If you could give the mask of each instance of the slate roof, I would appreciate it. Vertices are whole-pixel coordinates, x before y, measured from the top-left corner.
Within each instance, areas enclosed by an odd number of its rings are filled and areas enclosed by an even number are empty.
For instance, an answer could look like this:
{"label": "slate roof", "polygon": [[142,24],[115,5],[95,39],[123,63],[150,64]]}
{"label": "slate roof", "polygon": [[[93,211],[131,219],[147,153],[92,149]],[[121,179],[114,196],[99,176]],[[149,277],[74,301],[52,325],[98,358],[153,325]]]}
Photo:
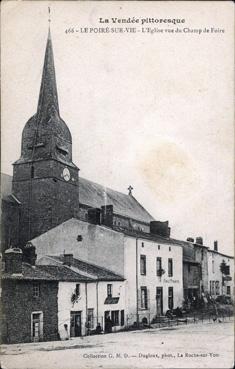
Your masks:
{"label": "slate roof", "polygon": [[[84,178],[80,177],[79,180],[79,199],[80,203],[89,207],[99,208],[104,205],[113,205],[114,213],[137,220],[148,223],[154,219],[135,198],[131,195],[125,194],[106,187],[97,183],[88,180]],[[1,185],[4,196],[11,194],[12,188],[12,176],[7,175],[3,173],[1,175]]]}
{"label": "slate roof", "polygon": [[2,274],[2,279],[33,280],[37,281],[41,280],[46,281],[83,281],[88,282],[94,280],[92,278],[86,277],[64,266],[41,265],[37,265],[34,267],[31,265],[26,263],[22,263],[22,274],[12,274],[4,272]]}
{"label": "slate roof", "polygon": [[123,233],[124,235],[136,238],[144,239],[148,240],[162,243],[175,245],[179,246],[183,246],[184,241],[176,240],[178,239],[169,238],[158,235],[156,235],[151,233],[141,232],[143,231],[125,229],[115,226],[114,225],[113,230]]}
{"label": "slate roof", "polygon": [[[103,267],[101,267],[89,262],[89,263],[80,259],[76,258],[74,258],[73,257],[71,266],[72,266],[74,271],[74,267],[75,268],[82,273],[83,272],[87,273],[94,277],[98,280],[103,281],[124,281],[124,278],[121,276]],[[57,256],[52,255],[54,256],[48,256],[51,258],[62,263],[63,263],[64,260],[63,255]]]}
{"label": "slate roof", "polygon": [[79,180],[79,199],[80,203],[86,205],[90,207],[99,208],[104,205],[113,205],[113,212],[133,219],[142,221],[148,223],[154,219],[135,198],[131,195],[125,194],[106,187],[104,186],[80,177]]}
{"label": "slate roof", "polygon": [[212,249],[208,249],[208,251],[213,253],[218,254],[227,258],[234,259],[234,256],[229,256],[231,255],[224,254],[218,251]]}

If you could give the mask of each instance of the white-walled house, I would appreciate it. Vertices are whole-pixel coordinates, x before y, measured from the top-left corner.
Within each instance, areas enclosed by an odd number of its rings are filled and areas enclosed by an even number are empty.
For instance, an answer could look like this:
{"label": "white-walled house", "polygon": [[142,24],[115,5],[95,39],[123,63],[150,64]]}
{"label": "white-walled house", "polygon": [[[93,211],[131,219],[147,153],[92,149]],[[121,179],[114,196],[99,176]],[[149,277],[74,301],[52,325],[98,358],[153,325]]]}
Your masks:
{"label": "white-walled house", "polygon": [[167,310],[182,306],[183,296],[183,278],[182,247],[175,241],[157,236],[132,235],[129,233],[125,235],[125,244],[124,248],[125,252],[125,277],[127,281],[127,313],[130,323],[137,320],[150,323],[155,317],[165,314]]}
{"label": "white-walled house", "polygon": [[38,261],[37,265],[65,265],[71,270],[77,273],[78,278],[76,282],[69,282],[63,281],[59,282],[58,291],[58,330],[61,339],[65,339],[70,337],[86,335],[95,330],[99,323],[102,331],[107,331],[107,318],[110,317],[112,324],[112,331],[114,332],[124,328],[126,322],[125,299],[125,283],[124,278],[108,270],[75,258],[70,254],[66,254],[59,256],[44,256]]}
{"label": "white-walled house", "polygon": [[230,296],[234,302],[234,257],[229,256],[224,254],[217,251],[217,243],[215,250],[208,249],[208,290],[211,296],[215,298],[220,295]]}
{"label": "white-walled house", "polygon": [[[132,324],[137,321],[147,320],[149,322],[157,315],[164,315],[167,310],[182,306],[183,296],[183,267],[182,246],[180,241],[174,240],[168,237],[163,237],[153,233],[148,233],[118,229],[111,229],[103,225],[92,224],[76,219],[71,219],[31,241],[36,248],[38,256],[49,255],[57,255],[66,250],[66,253],[73,253],[75,258],[81,259],[89,263],[94,263],[104,269],[106,268],[122,277],[126,280],[125,316],[127,317],[127,325]],[[142,274],[140,264],[144,262],[144,256],[146,261],[146,275]],[[143,300],[148,300],[147,308],[145,308]],[[163,268],[165,273],[161,276],[162,270]]]}

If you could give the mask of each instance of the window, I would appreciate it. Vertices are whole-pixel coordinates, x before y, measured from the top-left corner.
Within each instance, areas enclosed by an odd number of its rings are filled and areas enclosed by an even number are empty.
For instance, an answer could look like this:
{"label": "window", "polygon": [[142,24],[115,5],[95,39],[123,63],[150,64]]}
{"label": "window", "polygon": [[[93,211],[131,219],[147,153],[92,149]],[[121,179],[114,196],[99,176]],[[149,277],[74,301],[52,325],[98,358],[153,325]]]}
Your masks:
{"label": "window", "polygon": [[66,156],[68,153],[66,149],[65,151],[65,149],[58,146],[56,146],[58,152],[63,155]]}
{"label": "window", "polygon": [[88,319],[89,328],[92,329],[94,328],[94,309],[92,308],[88,308],[87,321]]}
{"label": "window", "polygon": [[160,245],[158,245],[158,250],[160,250]]}
{"label": "window", "polygon": [[214,270],[214,260],[212,260],[212,273],[216,272]]}
{"label": "window", "polygon": [[162,264],[162,259],[161,257],[157,257],[156,262],[156,272],[157,276],[161,276]]}
{"label": "window", "polygon": [[34,178],[35,172],[34,166],[32,166],[31,169],[31,178]]}
{"label": "window", "polygon": [[215,283],[217,282],[213,281],[210,281],[210,293],[211,295],[215,295]]}
{"label": "window", "polygon": [[80,284],[76,284],[75,292],[76,296],[80,296]]}
{"label": "window", "polygon": [[201,253],[201,260],[205,259],[204,258],[204,253],[202,248]]}
{"label": "window", "polygon": [[142,247],[144,247],[144,242],[142,242]]}
{"label": "window", "polygon": [[140,274],[142,275],[146,275],[146,256],[144,255],[140,255]]}
{"label": "window", "polygon": [[114,326],[118,326],[119,324],[119,310],[115,310],[117,311],[111,311],[111,317],[112,325]]}
{"label": "window", "polygon": [[112,293],[113,285],[111,284],[107,284],[107,295],[108,297],[112,297]]}
{"label": "window", "polygon": [[141,287],[141,309],[147,309],[148,307],[147,289],[147,287]]}
{"label": "window", "polygon": [[173,276],[173,259],[172,258],[168,258],[168,276],[171,277]]}
{"label": "window", "polygon": [[215,294],[218,295],[220,294],[220,290],[219,281],[216,281],[215,284]]}
{"label": "window", "polygon": [[39,284],[34,284],[33,287],[33,296],[34,298],[38,298],[40,295],[40,289]]}
{"label": "window", "polygon": [[227,286],[227,295],[230,295],[231,293],[231,291],[230,286]]}
{"label": "window", "polygon": [[172,310],[174,305],[173,296],[173,287],[168,287],[168,306],[170,310]]}
{"label": "window", "polygon": [[124,310],[121,310],[121,326],[124,326]]}
{"label": "window", "polygon": [[171,247],[169,247],[169,251],[171,251]]}

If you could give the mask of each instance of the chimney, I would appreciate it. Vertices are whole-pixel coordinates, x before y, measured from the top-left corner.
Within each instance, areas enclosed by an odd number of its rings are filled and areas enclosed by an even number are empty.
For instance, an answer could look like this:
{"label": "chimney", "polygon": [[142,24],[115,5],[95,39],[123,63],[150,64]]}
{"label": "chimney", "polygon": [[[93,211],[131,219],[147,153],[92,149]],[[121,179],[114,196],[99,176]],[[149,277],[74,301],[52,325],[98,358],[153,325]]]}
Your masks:
{"label": "chimney", "polygon": [[28,242],[24,248],[23,253],[23,258],[25,262],[31,264],[33,266],[35,266],[36,258],[37,260],[36,247],[30,242]]}
{"label": "chimney", "polygon": [[216,239],[214,242],[214,251],[218,251],[218,242]]}
{"label": "chimney", "polygon": [[88,222],[92,224],[96,224],[100,225],[101,210],[98,208],[92,208],[88,209]]}
{"label": "chimney", "polygon": [[196,237],[196,244],[203,245],[203,238],[201,237]]}
{"label": "chimney", "polygon": [[69,268],[72,264],[73,260],[73,254],[63,254],[63,264],[69,266]]}
{"label": "chimney", "polygon": [[163,222],[159,221],[151,221],[150,224],[150,233],[152,234],[159,235],[165,237],[170,237],[170,227],[168,227],[168,221]]}
{"label": "chimney", "polygon": [[106,205],[101,207],[101,223],[109,227],[113,227],[113,205]]}
{"label": "chimney", "polygon": [[22,274],[22,250],[19,248],[10,248],[5,251],[5,271],[6,273],[15,274]]}
{"label": "chimney", "polygon": [[187,240],[189,242],[194,243],[194,238],[188,237]]}

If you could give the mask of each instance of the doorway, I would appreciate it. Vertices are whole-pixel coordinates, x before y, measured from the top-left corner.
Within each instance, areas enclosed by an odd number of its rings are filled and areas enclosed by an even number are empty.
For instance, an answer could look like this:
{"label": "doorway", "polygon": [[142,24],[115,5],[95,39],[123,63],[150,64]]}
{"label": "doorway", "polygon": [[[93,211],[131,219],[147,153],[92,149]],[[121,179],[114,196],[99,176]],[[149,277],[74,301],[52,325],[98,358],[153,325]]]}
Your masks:
{"label": "doorway", "polygon": [[39,342],[43,337],[43,313],[41,312],[33,312],[31,315],[31,333],[32,341],[35,342]]}
{"label": "doorway", "polygon": [[163,315],[163,288],[161,287],[157,287],[156,290],[156,315],[159,316]]}
{"label": "doorway", "polygon": [[112,331],[112,323],[110,315],[110,311],[105,311],[104,316],[104,326],[105,324],[104,329],[105,333],[111,333]]}
{"label": "doorway", "polygon": [[81,314],[81,311],[74,311],[72,312],[71,313],[70,331],[70,337],[77,337],[81,336],[82,332]]}

